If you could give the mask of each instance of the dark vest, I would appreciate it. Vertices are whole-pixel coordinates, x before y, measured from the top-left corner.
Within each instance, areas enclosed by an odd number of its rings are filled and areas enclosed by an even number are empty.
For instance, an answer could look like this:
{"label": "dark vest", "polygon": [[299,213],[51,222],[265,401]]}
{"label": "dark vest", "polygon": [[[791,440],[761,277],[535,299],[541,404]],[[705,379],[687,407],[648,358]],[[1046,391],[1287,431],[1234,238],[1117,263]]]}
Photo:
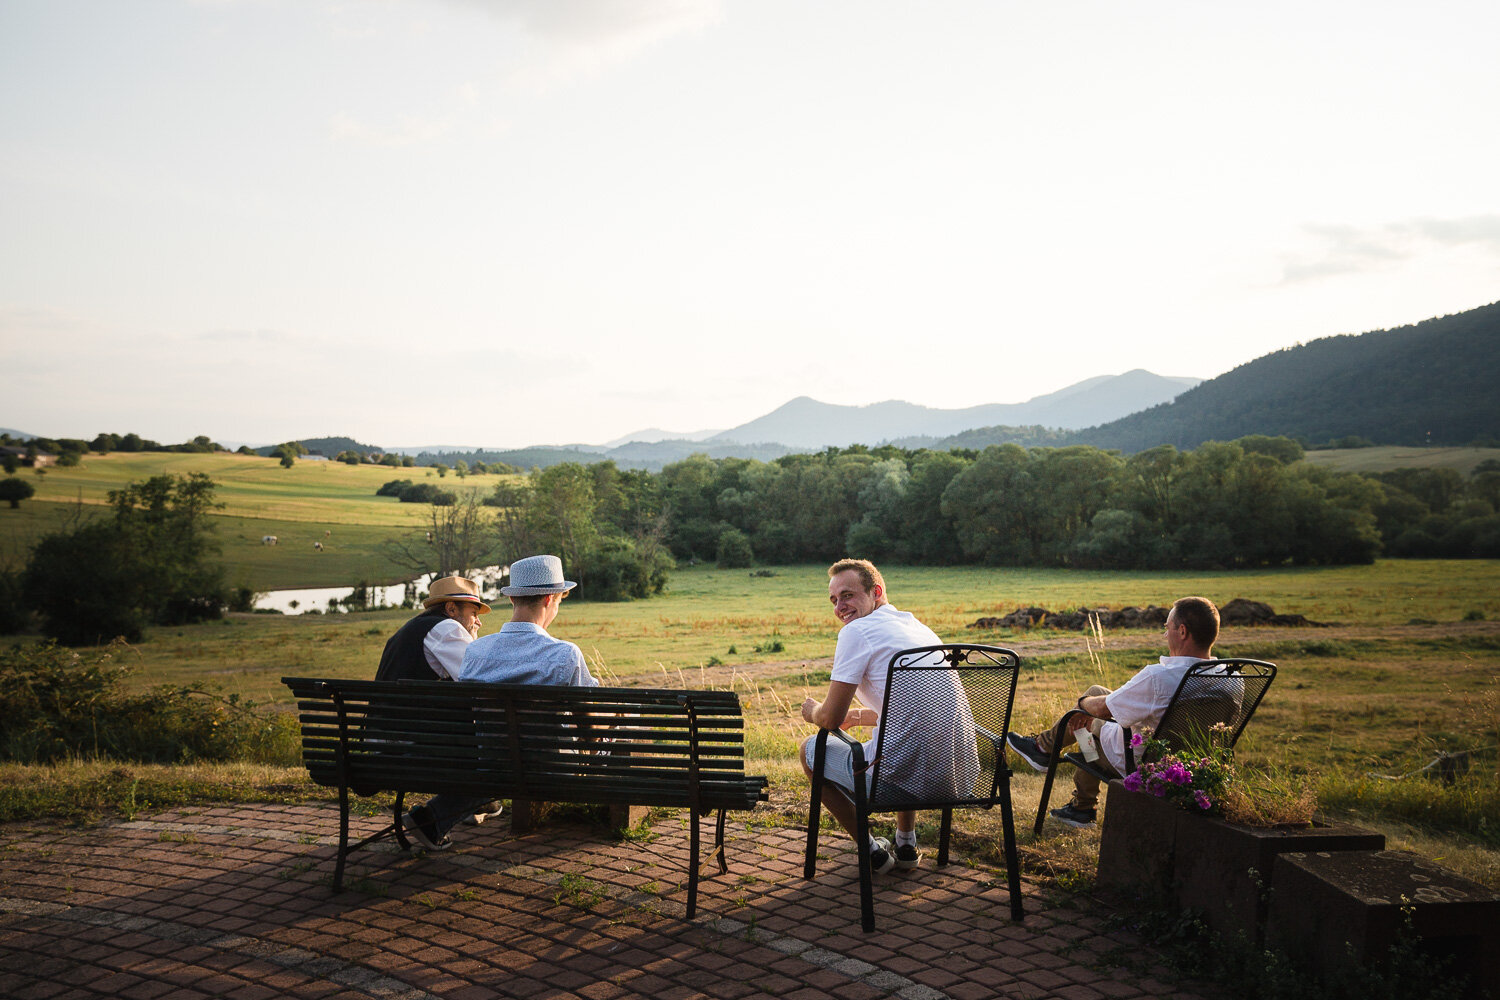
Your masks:
{"label": "dark vest", "polygon": [[426,659],[423,643],[429,632],[447,617],[441,608],[426,611],[405,623],[386,643],[375,679],[381,681],[394,681],[403,679],[431,681],[441,679]]}

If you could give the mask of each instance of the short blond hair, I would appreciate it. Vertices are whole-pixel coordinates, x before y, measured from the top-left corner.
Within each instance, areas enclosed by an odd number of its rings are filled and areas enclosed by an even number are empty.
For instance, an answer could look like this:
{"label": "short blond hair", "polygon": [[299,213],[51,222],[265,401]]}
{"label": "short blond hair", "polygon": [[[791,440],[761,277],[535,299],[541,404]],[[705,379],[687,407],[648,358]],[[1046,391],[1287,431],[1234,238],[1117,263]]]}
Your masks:
{"label": "short blond hair", "polygon": [[870,561],[861,559],[844,559],[834,563],[828,570],[828,575],[830,579],[841,573],[852,570],[857,574],[865,591],[872,591],[878,586],[884,592],[885,586],[883,578],[879,570]]}

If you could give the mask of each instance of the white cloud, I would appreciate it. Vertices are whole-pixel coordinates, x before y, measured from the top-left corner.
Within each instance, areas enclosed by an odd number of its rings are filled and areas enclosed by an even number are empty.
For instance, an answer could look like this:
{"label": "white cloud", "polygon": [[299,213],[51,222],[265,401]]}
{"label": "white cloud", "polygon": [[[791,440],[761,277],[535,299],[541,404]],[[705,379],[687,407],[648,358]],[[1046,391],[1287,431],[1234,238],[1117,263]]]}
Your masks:
{"label": "white cloud", "polygon": [[1283,266],[1282,284],[1286,285],[1376,270],[1407,260],[1425,251],[1476,245],[1483,251],[1500,255],[1500,215],[1488,214],[1448,219],[1424,218],[1366,228],[1343,225],[1306,225],[1303,230],[1322,244],[1316,253],[1286,260]]}

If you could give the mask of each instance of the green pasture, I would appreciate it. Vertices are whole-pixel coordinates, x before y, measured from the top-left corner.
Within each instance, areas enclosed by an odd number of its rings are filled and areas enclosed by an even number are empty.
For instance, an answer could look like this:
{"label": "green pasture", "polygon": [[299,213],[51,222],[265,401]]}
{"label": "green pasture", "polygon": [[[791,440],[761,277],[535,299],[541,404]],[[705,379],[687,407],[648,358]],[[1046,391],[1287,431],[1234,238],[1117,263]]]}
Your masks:
{"label": "green pasture", "polygon": [[348,465],[340,462],[299,460],[290,468],[282,468],[279,459],[221,453],[148,453],[88,454],[77,467],[48,467],[43,477],[28,469],[19,473],[38,490],[33,501],[105,505],[108,491],[131,481],[139,481],[158,475],[185,475],[191,472],[205,473],[217,484],[216,499],[224,505],[220,514],[276,521],[304,521],[398,527],[419,526],[427,513],[425,505],[400,503],[395,497],[375,497],[378,487],[393,479],[409,479],[415,482],[430,478],[452,492],[473,491],[488,494],[501,477],[497,475],[470,476],[462,480],[452,473],[440,480],[431,468],[396,469],[384,466]]}
{"label": "green pasture", "polygon": [[1480,463],[1487,460],[1500,460],[1500,448],[1452,447],[1416,447],[1379,446],[1366,448],[1308,451],[1304,461],[1339,472],[1373,473],[1408,468],[1451,468],[1466,476]]}
{"label": "green pasture", "polygon": [[[0,504],[0,568],[20,568],[35,540],[84,518],[101,515],[110,490],[157,475],[205,472],[217,483],[216,499],[224,505],[212,518],[229,584],[263,590],[397,582],[411,574],[382,555],[381,544],[390,539],[412,537],[426,529],[432,508],[425,504],[404,504],[392,497],[376,497],[375,492],[388,480],[438,478],[430,469],[402,469],[300,460],[290,469],[280,467],[279,459],[224,454],[116,453],[105,456],[90,455],[77,467],[47,469],[44,477],[25,469],[20,474],[37,489],[36,496],[13,510]],[[440,481],[444,489],[488,494],[499,480],[497,475],[459,477],[451,474]],[[264,535],[278,536],[275,548],[260,543]]]}
{"label": "green pasture", "polygon": [[[1418,622],[1451,623],[1481,616],[1490,623],[1500,619],[1500,565],[1493,561],[1384,561],[1365,567],[1290,569],[1231,574],[1016,570],[975,567],[885,567],[891,602],[919,616],[944,637],[1007,644],[1044,638],[1082,656],[1086,649],[1082,633],[969,628],[979,618],[1000,616],[1025,605],[1058,609],[1163,604],[1183,594],[1201,594],[1222,603],[1238,596],[1266,602],[1278,611],[1373,633]],[[772,567],[769,577],[705,566],[683,567],[673,573],[668,593],[652,599],[622,603],[566,602],[552,632],[580,644],[598,676],[634,683],[682,683],[711,670],[727,671],[783,663],[789,673],[831,656],[838,629],[827,600],[825,566]],[[372,672],[384,640],[410,613],[389,610],[340,615],[242,616],[185,628],[158,628],[134,651],[145,679],[186,682],[206,675],[221,679],[230,689],[261,700],[281,698],[278,679],[289,672],[327,676],[364,676]],[[1138,648],[1159,643],[1155,630],[1106,634],[1102,657],[1126,672],[1139,662]],[[1253,656],[1252,631],[1238,630],[1230,651]],[[484,622],[484,632],[496,629],[507,613],[498,606]],[[1313,643],[1323,632],[1310,628],[1300,634]]]}

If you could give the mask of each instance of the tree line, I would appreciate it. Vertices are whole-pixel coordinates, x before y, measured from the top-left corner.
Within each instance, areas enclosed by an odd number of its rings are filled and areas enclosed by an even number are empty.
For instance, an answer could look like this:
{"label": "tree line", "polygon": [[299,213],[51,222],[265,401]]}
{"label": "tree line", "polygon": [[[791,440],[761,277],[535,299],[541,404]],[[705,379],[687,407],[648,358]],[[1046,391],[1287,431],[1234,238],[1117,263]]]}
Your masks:
{"label": "tree line", "polygon": [[617,469],[612,462],[568,463],[534,470],[522,484],[501,483],[485,502],[498,507],[497,533],[504,552],[559,551],[584,572],[596,562],[638,561],[637,574],[664,573],[662,558],[736,566],[834,560],[845,555],[910,563],[1133,569],[1196,569],[1369,563],[1378,555],[1500,558],[1500,463],[1486,462],[1467,478],[1450,469],[1405,470],[1375,475],[1335,472],[1303,462],[1303,447],[1289,438],[1254,435],[1184,451],[1167,444],[1127,456],[1089,446],[1026,449],[1014,444],[943,452],[855,446],[769,460],[694,457],[665,466],[659,473]]}

